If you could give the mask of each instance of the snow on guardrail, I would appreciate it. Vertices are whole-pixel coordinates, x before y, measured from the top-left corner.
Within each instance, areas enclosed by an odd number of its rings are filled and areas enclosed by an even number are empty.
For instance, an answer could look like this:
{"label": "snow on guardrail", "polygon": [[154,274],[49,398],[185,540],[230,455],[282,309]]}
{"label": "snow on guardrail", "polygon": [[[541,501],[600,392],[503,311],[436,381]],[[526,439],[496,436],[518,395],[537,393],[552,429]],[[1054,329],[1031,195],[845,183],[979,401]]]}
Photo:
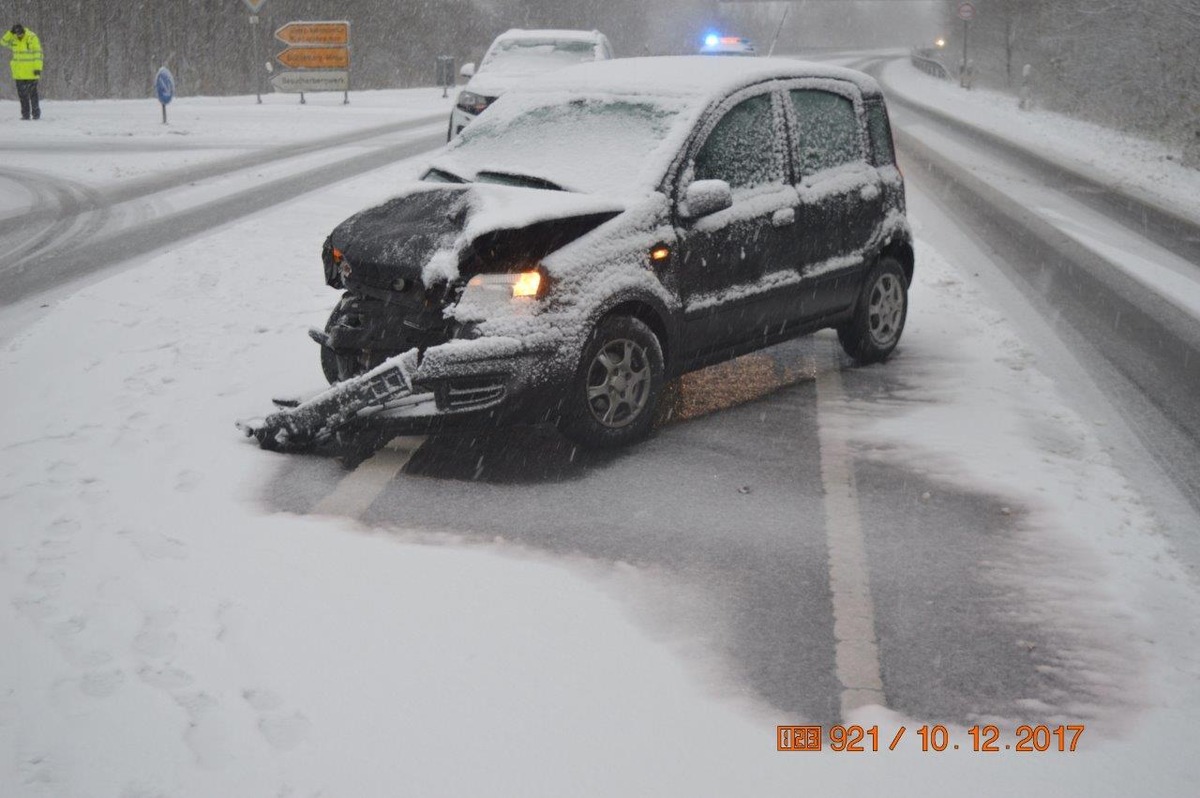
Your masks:
{"label": "snow on guardrail", "polygon": [[928,51],[915,48],[910,52],[910,59],[913,65],[922,71],[934,77],[942,79],[949,80],[950,76],[948,69]]}

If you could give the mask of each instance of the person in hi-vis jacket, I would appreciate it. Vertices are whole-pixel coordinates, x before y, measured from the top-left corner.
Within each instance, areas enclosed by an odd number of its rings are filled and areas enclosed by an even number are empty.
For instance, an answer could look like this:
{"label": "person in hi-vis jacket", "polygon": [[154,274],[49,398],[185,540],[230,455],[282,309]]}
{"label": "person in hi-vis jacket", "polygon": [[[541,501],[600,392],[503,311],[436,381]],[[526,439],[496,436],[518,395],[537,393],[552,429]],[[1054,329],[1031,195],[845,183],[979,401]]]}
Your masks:
{"label": "person in hi-vis jacket", "polygon": [[43,66],[42,48],[38,36],[18,22],[0,38],[0,44],[13,51],[10,64],[11,72],[17,88],[23,120],[36,120],[41,118],[38,85]]}

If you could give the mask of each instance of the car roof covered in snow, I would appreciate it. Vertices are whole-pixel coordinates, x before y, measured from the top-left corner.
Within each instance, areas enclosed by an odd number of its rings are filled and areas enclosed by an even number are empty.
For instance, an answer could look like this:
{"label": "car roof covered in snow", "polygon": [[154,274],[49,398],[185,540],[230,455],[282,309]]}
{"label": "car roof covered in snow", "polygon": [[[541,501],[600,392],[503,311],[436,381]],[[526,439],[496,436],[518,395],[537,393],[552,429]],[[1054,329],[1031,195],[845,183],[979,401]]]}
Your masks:
{"label": "car roof covered in snow", "polygon": [[520,41],[527,40],[569,40],[591,42],[599,42],[604,35],[595,30],[553,29],[523,29],[515,28],[508,30],[496,37],[495,42],[509,41],[514,40]]}
{"label": "car roof covered in snow", "polygon": [[790,59],[772,58],[748,59],[722,59],[699,55],[627,58],[585,63],[569,67],[529,82],[520,91],[559,91],[573,93],[611,93],[615,95],[702,98],[718,98],[746,86],[773,79],[818,78],[847,81],[857,85],[864,95],[880,95],[880,89],[875,80],[862,72],[842,67]]}

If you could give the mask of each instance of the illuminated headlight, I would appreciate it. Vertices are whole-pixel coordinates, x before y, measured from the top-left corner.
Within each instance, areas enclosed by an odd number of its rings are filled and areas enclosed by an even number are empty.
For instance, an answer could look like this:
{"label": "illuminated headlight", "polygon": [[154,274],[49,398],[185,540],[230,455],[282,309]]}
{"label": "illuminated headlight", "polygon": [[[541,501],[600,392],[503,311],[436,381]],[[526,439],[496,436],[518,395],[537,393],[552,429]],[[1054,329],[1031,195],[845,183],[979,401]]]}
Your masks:
{"label": "illuminated headlight", "polygon": [[513,299],[533,299],[541,295],[544,282],[541,272],[537,270],[498,274],[482,274],[472,277],[467,284],[468,291],[477,291],[496,297],[504,296]]}
{"label": "illuminated headlight", "polygon": [[459,109],[465,112],[473,115],[477,115],[487,108],[490,103],[490,98],[468,91],[462,91],[458,96],[456,104]]}

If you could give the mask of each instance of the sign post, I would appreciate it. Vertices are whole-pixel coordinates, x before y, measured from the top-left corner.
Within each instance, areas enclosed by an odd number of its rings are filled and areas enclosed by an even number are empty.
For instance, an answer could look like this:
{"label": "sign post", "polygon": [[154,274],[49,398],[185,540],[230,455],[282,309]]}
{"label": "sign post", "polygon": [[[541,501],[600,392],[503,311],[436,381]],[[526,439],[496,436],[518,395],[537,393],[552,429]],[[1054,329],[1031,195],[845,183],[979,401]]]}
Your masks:
{"label": "sign post", "polygon": [[294,71],[283,72],[273,77],[271,83],[277,91],[299,93],[301,104],[305,103],[304,93],[312,91],[343,91],[345,104],[349,103],[348,93],[350,66],[350,23],[346,21],[292,21],[275,30],[275,38],[289,46],[276,55],[276,61]]}
{"label": "sign post", "polygon": [[173,99],[175,92],[175,82],[172,74],[166,66],[162,66],[158,71],[155,78],[155,91],[162,108],[162,120],[163,124],[167,124],[167,106]]}
{"label": "sign post", "polygon": [[453,56],[443,55],[436,58],[437,70],[437,82],[443,89],[443,98],[448,97],[448,88],[455,84],[454,69],[455,61]]}
{"label": "sign post", "polygon": [[971,2],[963,2],[958,5],[957,13],[958,17],[963,20],[963,51],[960,69],[960,85],[970,90],[973,77],[973,69],[969,66],[968,53],[969,24],[975,14],[975,8]]}
{"label": "sign post", "polygon": [[251,27],[252,47],[254,65],[252,70],[258,104],[262,104],[261,87],[261,79],[257,70],[261,61],[258,30],[257,25],[259,21],[258,12],[267,0],[242,0],[250,11],[249,23]]}

